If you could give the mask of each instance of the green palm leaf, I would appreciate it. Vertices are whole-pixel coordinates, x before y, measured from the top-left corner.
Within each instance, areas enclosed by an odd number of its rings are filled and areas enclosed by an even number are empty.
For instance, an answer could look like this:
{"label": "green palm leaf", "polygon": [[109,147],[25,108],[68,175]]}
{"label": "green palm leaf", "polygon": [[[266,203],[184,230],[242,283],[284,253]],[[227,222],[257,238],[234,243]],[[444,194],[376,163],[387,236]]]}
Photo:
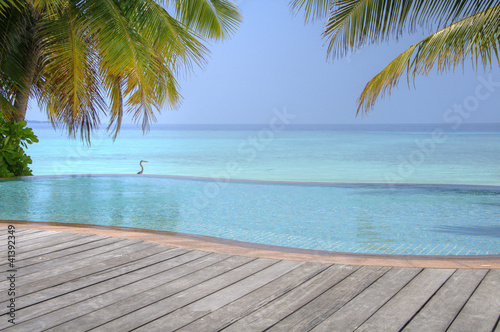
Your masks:
{"label": "green palm leaf", "polygon": [[290,4],[292,11],[298,12],[305,10],[305,20],[327,18],[323,35],[328,45],[328,57],[335,58],[344,56],[367,44],[378,43],[391,37],[398,38],[403,32],[414,32],[417,26],[439,30],[401,54],[367,84],[358,101],[358,113],[362,111],[366,112],[373,108],[377,98],[386,94],[398,83],[402,74],[407,71],[409,81],[419,74],[427,75],[436,65],[438,71],[454,70],[456,66],[471,58],[478,68],[479,63],[486,67],[491,65],[494,58],[498,63],[499,41],[499,13],[500,0],[442,0],[438,1],[422,0],[292,0]]}
{"label": "green palm leaf", "polygon": [[433,25],[444,27],[459,19],[482,12],[500,4],[500,0],[483,0],[479,1],[461,0],[442,0],[438,1],[428,0],[329,0],[294,0],[289,4],[294,12],[305,10],[306,21],[313,15],[316,19],[327,17],[323,37],[327,40],[329,57],[341,57],[367,44],[380,42],[390,37],[399,37],[404,31],[413,32],[417,26],[429,27]]}
{"label": "green palm leaf", "polygon": [[23,2],[16,0],[0,0],[0,15],[4,15],[6,11],[7,11],[11,8],[14,8],[19,9],[23,6]]}
{"label": "green palm leaf", "polygon": [[[500,23],[500,5],[458,21],[433,34],[411,47],[396,58],[382,71],[367,83],[358,101],[358,112],[367,112],[372,109],[377,99],[386,94],[397,84],[402,74],[406,71],[408,76],[408,81],[415,80],[416,75],[428,75],[435,67],[438,72],[453,70],[459,65],[464,65],[465,60],[472,59],[477,67],[480,63],[484,67],[491,66],[493,59],[500,65],[499,51]],[[490,19],[495,16],[498,19]]]}
{"label": "green palm leaf", "polygon": [[0,76],[2,79],[2,84],[1,88],[6,96],[9,100],[15,93],[16,89],[20,88],[25,82],[25,78],[27,63],[27,59],[26,55],[35,42],[36,29],[32,28],[34,20],[34,13],[26,7],[18,6],[13,6],[6,9],[1,18],[0,31],[0,43],[3,47],[0,47]]}
{"label": "green palm leaf", "polygon": [[63,14],[58,15],[57,19],[52,19],[42,26],[42,31],[45,37],[43,45],[44,70],[45,72],[44,79],[37,82],[38,88],[42,93],[41,99],[47,107],[48,116],[54,124],[60,124],[67,128],[69,135],[74,136],[79,131],[82,138],[90,139],[90,133],[99,122],[99,115],[105,111],[105,104],[99,82],[99,73],[97,55],[92,47],[88,26],[79,22],[77,8],[69,6]]}
{"label": "green palm leaf", "polygon": [[231,1],[225,0],[192,0],[188,1],[178,0],[170,0],[175,4],[177,14],[180,20],[189,27],[197,31],[204,36],[213,39],[222,39],[227,37],[234,32],[241,21],[241,17],[236,6]]}
{"label": "green palm leaf", "polygon": [[[112,0],[99,1],[88,2],[79,10],[89,13],[89,19],[86,23],[91,29],[91,33],[96,41],[96,47],[99,53],[99,58],[107,65],[102,71],[103,76],[109,77],[120,77],[123,85],[123,95],[127,99],[126,104],[137,120],[141,113],[143,117],[143,126],[145,130],[150,120],[154,119],[153,108],[158,109],[158,105],[164,101],[156,95],[154,87],[157,83],[158,74],[163,69],[157,60],[153,49],[149,47],[149,43],[129,22],[126,11],[124,11]],[[121,116],[116,116],[112,118],[120,120]],[[112,108],[112,111],[117,111],[117,108]]]}
{"label": "green palm leaf", "polygon": [[306,22],[310,22],[318,20],[327,17],[331,6],[334,0],[317,0],[313,1],[309,0],[292,0],[290,3],[290,10],[296,14],[303,10],[305,15]]}
{"label": "green palm leaf", "polygon": [[12,101],[4,97],[3,94],[0,93],[0,114],[4,114],[3,115],[6,119],[10,120],[12,114],[16,114],[17,110],[13,107],[12,102]]}

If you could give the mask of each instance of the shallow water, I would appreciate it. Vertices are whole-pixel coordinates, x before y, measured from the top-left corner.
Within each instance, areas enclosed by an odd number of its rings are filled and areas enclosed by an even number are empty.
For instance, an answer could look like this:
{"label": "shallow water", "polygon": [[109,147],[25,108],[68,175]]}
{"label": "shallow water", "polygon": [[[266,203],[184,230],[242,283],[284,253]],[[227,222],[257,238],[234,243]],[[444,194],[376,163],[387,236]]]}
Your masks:
{"label": "shallow water", "polygon": [[82,177],[38,177],[0,182],[1,195],[0,208],[2,218],[16,220],[49,221],[141,228],[211,236],[250,242],[308,249],[358,253],[426,255],[475,255],[500,254],[500,231],[498,223],[500,219],[500,188],[412,186],[352,185],[303,185],[205,181],[143,176],[86,176]]}

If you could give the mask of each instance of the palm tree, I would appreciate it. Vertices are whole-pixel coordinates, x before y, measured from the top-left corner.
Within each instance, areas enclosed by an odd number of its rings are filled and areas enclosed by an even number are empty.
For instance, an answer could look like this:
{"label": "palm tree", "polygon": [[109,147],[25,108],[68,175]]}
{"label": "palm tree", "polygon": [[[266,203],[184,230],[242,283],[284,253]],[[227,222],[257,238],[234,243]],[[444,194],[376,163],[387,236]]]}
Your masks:
{"label": "palm tree", "polygon": [[433,28],[434,32],[402,53],[378,74],[368,82],[358,100],[357,114],[370,111],[378,98],[390,93],[391,89],[398,84],[400,78],[406,71],[409,85],[420,74],[427,75],[435,68],[439,72],[452,70],[470,60],[476,70],[480,67],[491,68],[494,61],[500,64],[499,50],[500,26],[500,0],[391,0],[291,0],[290,7],[296,14],[304,9],[306,22],[326,18],[323,35],[328,45],[328,58],[335,58],[344,56],[367,44],[375,43],[386,40],[390,37],[399,37],[405,32],[414,32],[416,27]]}
{"label": "palm tree", "polygon": [[82,139],[90,140],[90,134],[100,122],[100,116],[109,115],[109,129],[113,129],[116,137],[124,114],[131,114],[136,122],[142,122],[142,128],[146,130],[160,108],[166,105],[176,107],[181,99],[176,78],[179,74],[190,72],[194,66],[204,66],[208,51],[203,42],[207,39],[219,40],[229,37],[235,30],[241,20],[238,8],[230,0],[80,0],[0,0],[0,96],[0,107],[6,117],[15,122],[24,120],[29,98],[35,97],[54,125],[65,127],[72,137],[80,132]]}

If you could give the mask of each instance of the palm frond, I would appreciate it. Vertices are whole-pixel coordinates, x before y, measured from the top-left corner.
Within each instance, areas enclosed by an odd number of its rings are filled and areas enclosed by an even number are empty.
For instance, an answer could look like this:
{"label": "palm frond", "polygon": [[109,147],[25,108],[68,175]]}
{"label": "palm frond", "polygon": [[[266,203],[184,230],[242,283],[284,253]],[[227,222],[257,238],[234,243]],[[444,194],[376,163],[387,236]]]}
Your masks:
{"label": "palm frond", "polygon": [[417,26],[430,27],[440,29],[460,19],[485,11],[489,8],[500,5],[500,0],[443,0],[439,1],[427,0],[332,0],[327,12],[326,8],[328,1],[324,0],[292,0],[291,5],[296,11],[305,10],[306,19],[312,15],[316,19],[322,16],[327,17],[323,35],[328,45],[327,55],[332,58],[342,57],[354,51],[367,44],[375,43],[386,40],[391,37],[397,38],[405,31],[414,32]]}
{"label": "palm frond", "polygon": [[342,1],[335,1],[332,6],[326,23],[324,29],[323,37],[327,39],[328,45],[327,54],[332,57],[341,57],[361,47],[368,42],[373,43],[384,39],[390,34],[399,35],[405,26],[404,24],[408,17],[413,1],[400,0],[386,1],[356,0],[346,0]]}
{"label": "palm frond", "polygon": [[[179,87],[174,75],[180,69],[190,70],[193,64],[201,66],[205,63],[206,48],[199,39],[198,35],[174,18],[162,7],[152,0],[137,0],[133,2],[122,2],[119,9],[122,16],[116,18],[117,26],[115,30],[119,31],[127,25],[128,29],[124,35],[128,34],[127,40],[123,41],[127,47],[120,44],[122,57],[130,56],[126,63],[130,67],[121,67],[118,63],[117,70],[113,70],[112,59],[106,60],[107,53],[102,55],[106,68],[102,67],[102,75],[107,78],[104,83],[111,99],[111,115],[109,129],[113,129],[115,137],[120,128],[122,118],[124,113],[129,113],[133,115],[133,121],[142,122],[142,130],[148,130],[150,122],[156,119],[155,113],[159,113],[162,106],[177,107],[181,97],[178,91]],[[98,49],[112,49],[117,47],[109,45],[98,45]],[[110,27],[109,20],[113,13],[106,19],[106,30]],[[114,38],[111,42],[117,42]],[[100,13],[104,12],[101,7]],[[104,5],[108,5],[104,0]]]}
{"label": "palm frond", "polygon": [[11,8],[20,9],[25,5],[23,1],[15,0],[0,0],[0,15],[4,15],[6,11],[7,11]]}
{"label": "palm frond", "polygon": [[38,32],[35,14],[29,6],[19,7],[11,6],[4,12],[4,16],[0,16],[0,46],[0,73],[4,78],[3,82],[8,84],[10,90],[14,95],[16,90],[23,88],[25,84],[25,78],[27,67],[27,63],[31,60],[30,57],[36,53],[36,44],[38,41]]}
{"label": "palm frond", "polygon": [[37,12],[42,13],[47,17],[52,17],[56,16],[59,12],[64,12],[71,2],[67,0],[29,0],[26,2],[30,3]]}
{"label": "palm frond", "polygon": [[50,20],[42,27],[45,37],[43,48],[44,69],[45,73],[42,79],[36,82],[50,118],[53,124],[63,126],[68,130],[68,134],[73,137],[79,132],[82,139],[90,141],[90,135],[99,123],[99,116],[105,112],[105,106],[99,81],[98,62],[97,57],[91,46],[93,45],[90,39],[88,27],[80,22],[76,8],[70,7],[56,19]]}
{"label": "palm frond", "polygon": [[296,15],[301,11],[304,10],[305,22],[312,22],[320,19],[324,19],[328,15],[330,8],[332,4],[335,0],[292,0],[289,5],[291,12]]}
{"label": "palm frond", "polygon": [[407,71],[408,82],[415,80],[416,75],[427,75],[435,68],[440,72],[452,70],[461,65],[468,59],[472,59],[476,66],[480,63],[485,67],[490,66],[495,59],[500,66],[500,60],[498,52],[500,45],[500,5],[468,17],[446,27],[433,34],[414,45],[400,55],[378,74],[367,83],[358,101],[358,112],[367,112],[372,109],[377,99],[390,93],[391,89],[397,85],[402,74]]}
{"label": "palm frond", "polygon": [[124,11],[129,21],[134,27],[144,38],[155,51],[159,55],[168,62],[172,64],[184,66],[189,70],[195,65],[202,67],[206,64],[205,57],[208,51],[201,41],[201,37],[173,17],[162,7],[153,0],[136,0],[133,9]]}
{"label": "palm frond", "polygon": [[[162,103],[155,94],[155,88],[162,68],[156,60],[155,50],[150,47],[150,43],[134,27],[117,1],[107,0],[89,1],[82,4],[79,10],[87,15],[82,19],[89,28],[101,63],[100,70],[101,77],[121,77],[123,85],[122,95],[127,99],[125,104],[127,109],[134,113],[143,106],[152,103],[156,105]],[[104,87],[108,91],[115,86],[108,85]],[[147,116],[145,128],[152,117]],[[119,121],[120,117],[112,118]],[[107,80],[105,84],[111,82]]]}
{"label": "palm frond", "polygon": [[6,98],[1,92],[0,95],[0,114],[2,114],[5,119],[10,120],[15,113],[19,112],[14,108],[12,104],[12,100],[9,99],[11,98]]}
{"label": "palm frond", "polygon": [[235,4],[228,0],[192,0],[188,1],[178,0],[174,0],[178,18],[182,23],[201,34],[203,36],[208,38],[217,40],[226,38],[233,34],[241,21],[241,16],[238,8]]}
{"label": "palm frond", "polygon": [[122,90],[123,92],[123,83],[121,77],[110,76],[105,78],[108,89],[108,96],[111,101],[111,105],[110,120],[109,124],[107,128],[108,131],[113,128],[114,135],[112,136],[115,140],[121,128],[122,121],[124,113],[124,105]]}

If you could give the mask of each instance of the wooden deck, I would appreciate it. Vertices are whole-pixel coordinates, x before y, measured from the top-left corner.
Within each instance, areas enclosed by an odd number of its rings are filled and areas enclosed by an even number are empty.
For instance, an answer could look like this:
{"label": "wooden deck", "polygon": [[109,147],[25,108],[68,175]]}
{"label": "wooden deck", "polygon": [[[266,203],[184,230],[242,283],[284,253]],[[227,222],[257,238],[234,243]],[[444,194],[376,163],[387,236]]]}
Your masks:
{"label": "wooden deck", "polygon": [[500,331],[500,269],[444,269],[361,266],[256,258],[178,248],[142,241],[78,233],[66,233],[29,229],[16,229],[15,294],[15,326],[8,322],[9,287],[6,243],[7,237],[5,227],[0,236],[2,247],[1,309],[0,329],[8,331],[125,331],[129,330],[152,331],[355,331]]}

